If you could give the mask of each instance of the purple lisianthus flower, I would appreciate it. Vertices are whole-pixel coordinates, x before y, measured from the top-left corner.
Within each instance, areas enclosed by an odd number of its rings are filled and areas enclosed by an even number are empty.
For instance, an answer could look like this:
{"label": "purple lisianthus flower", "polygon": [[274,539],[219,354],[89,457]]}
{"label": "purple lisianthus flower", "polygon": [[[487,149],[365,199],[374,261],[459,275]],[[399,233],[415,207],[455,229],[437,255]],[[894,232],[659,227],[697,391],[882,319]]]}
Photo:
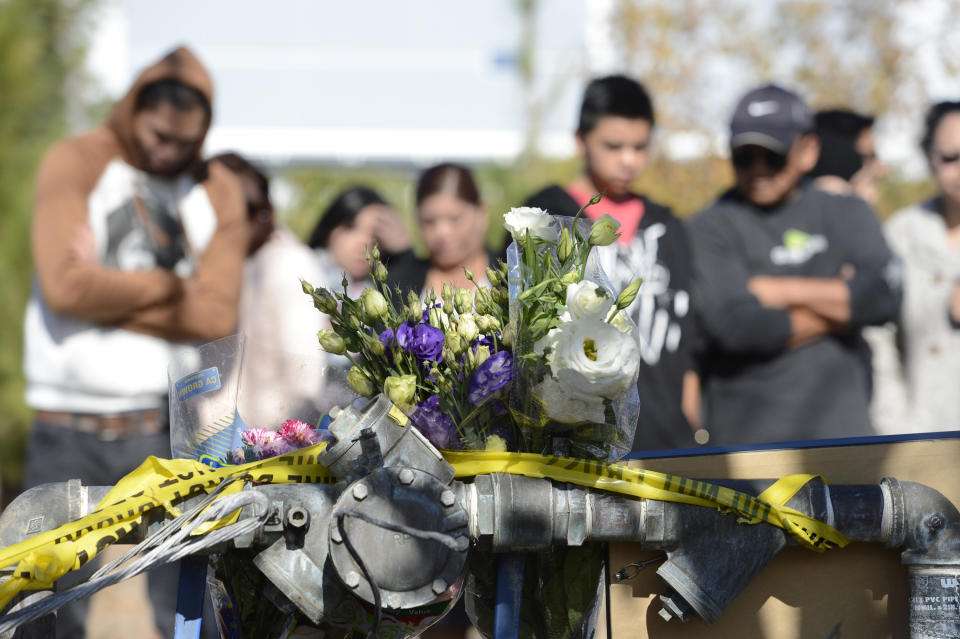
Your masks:
{"label": "purple lisianthus flower", "polygon": [[442,411],[439,406],[439,395],[431,395],[428,399],[417,405],[411,417],[414,424],[425,437],[439,449],[455,449],[461,446],[454,421],[451,417]]}
{"label": "purple lisianthus flower", "polygon": [[417,360],[422,361],[430,360],[438,362],[442,361],[442,350],[444,342],[444,335],[443,331],[428,324],[420,323],[413,328],[412,337],[407,346],[400,342],[400,336],[398,332],[398,343],[404,348],[415,356]]}
{"label": "purple lisianthus flower", "polygon": [[379,334],[379,340],[389,349],[395,346],[408,350],[414,336],[414,326],[412,322],[407,321],[399,325],[396,329],[392,328],[388,328]]}
{"label": "purple lisianthus flower", "polygon": [[511,352],[503,350],[493,354],[480,365],[474,373],[469,383],[469,390],[468,399],[472,404],[477,405],[499,394],[513,377],[513,357]]}

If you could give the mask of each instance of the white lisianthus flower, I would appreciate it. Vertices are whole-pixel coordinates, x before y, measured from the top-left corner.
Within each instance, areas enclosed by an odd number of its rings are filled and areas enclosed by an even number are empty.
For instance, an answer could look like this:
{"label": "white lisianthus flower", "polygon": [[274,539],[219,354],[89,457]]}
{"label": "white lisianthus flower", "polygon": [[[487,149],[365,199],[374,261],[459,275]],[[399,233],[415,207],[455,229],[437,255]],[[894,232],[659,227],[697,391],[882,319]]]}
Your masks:
{"label": "white lisianthus flower", "polygon": [[525,232],[528,236],[535,236],[545,240],[555,242],[559,241],[560,231],[558,225],[551,215],[542,209],[533,207],[520,207],[511,209],[504,217],[504,226],[511,234],[514,239],[521,239]]}
{"label": "white lisianthus flower", "polygon": [[546,413],[551,419],[565,423],[577,423],[584,422],[605,423],[605,412],[603,399],[599,397],[590,397],[571,393],[561,384],[551,376],[547,376],[543,381],[532,389],[534,394],[542,401]]}
{"label": "white lisianthus flower", "polygon": [[554,377],[570,392],[581,395],[598,396],[612,399],[635,383],[640,361],[639,347],[634,339],[608,323],[598,320],[575,320],[559,325],[557,334],[550,339],[555,339],[554,351],[547,356]]}
{"label": "white lisianthus flower", "polygon": [[615,302],[609,295],[606,290],[589,280],[585,280],[568,285],[566,289],[566,306],[571,320],[604,320]]}

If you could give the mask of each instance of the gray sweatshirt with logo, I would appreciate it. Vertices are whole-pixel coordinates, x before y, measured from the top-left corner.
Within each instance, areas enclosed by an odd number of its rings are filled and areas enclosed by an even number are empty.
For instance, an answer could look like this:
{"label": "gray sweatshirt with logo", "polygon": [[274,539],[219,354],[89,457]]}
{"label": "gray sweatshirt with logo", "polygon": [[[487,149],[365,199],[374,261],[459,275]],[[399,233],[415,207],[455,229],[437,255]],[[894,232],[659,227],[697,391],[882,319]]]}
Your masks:
{"label": "gray sweatshirt with logo", "polygon": [[[884,323],[897,317],[901,297],[899,264],[887,246],[874,212],[856,197],[831,195],[805,185],[787,202],[769,209],[760,209],[729,192],[690,222],[695,269],[695,296],[706,341],[700,361],[705,390],[705,425],[711,433],[711,444],[739,444],[874,435],[869,416],[869,358],[861,334],[861,327]],[[855,271],[849,280],[851,319],[843,334],[829,335],[797,348],[788,348],[791,328],[787,310],[764,307],[746,286],[752,276],[836,278],[848,263]]]}

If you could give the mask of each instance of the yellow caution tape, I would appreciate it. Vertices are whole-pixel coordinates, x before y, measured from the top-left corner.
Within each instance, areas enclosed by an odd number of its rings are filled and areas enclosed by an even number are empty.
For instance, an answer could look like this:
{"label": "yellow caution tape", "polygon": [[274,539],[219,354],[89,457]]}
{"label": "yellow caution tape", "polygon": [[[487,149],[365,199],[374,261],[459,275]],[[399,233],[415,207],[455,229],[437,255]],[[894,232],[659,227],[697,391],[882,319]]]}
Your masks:
{"label": "yellow caution tape", "polygon": [[[240,490],[244,481],[259,483],[335,483],[335,476],[317,463],[317,456],[327,444],[322,443],[285,455],[243,465],[214,469],[194,460],[149,458],[120,481],[88,516],[0,550],[0,568],[16,565],[12,577],[0,585],[0,609],[22,590],[47,589],[66,572],[78,568],[142,523],[143,514],[160,506],[176,517],[180,514],[174,503],[190,496],[211,490],[228,478],[247,474],[224,491],[224,495]],[[445,451],[444,455],[460,478],[491,473],[509,473],[554,480],[641,498],[713,507],[737,513],[743,523],[766,522],[785,529],[806,547],[819,551],[849,543],[843,535],[826,524],[783,505],[815,475],[791,475],[780,480],[757,497],[702,481],[596,461],[518,453],[464,452]],[[206,525],[197,532],[205,532],[230,522],[234,516]]]}
{"label": "yellow caution tape", "polygon": [[[161,506],[175,517],[181,513],[173,504],[187,497],[211,490],[230,477],[247,474],[249,479],[236,482],[225,490],[224,495],[242,489],[242,481],[262,483],[335,483],[335,477],[316,462],[316,456],[327,444],[321,443],[290,454],[242,465],[215,469],[193,460],[178,459],[168,460],[150,457],[120,481],[102,500],[95,511],[82,518],[0,550],[0,568],[16,564],[12,577],[0,585],[0,609],[22,590],[50,589],[50,584],[67,572],[82,566],[108,546],[141,525],[143,514]],[[231,518],[200,527],[197,532],[202,533],[227,523]]]}
{"label": "yellow caution tape", "polygon": [[835,546],[844,547],[849,541],[840,532],[826,524],[784,505],[802,487],[817,476],[813,475],[792,475],[782,478],[757,497],[715,484],[662,473],[591,460],[547,456],[522,453],[460,452],[444,452],[459,477],[493,473],[510,473],[565,482],[640,498],[718,508],[737,513],[744,524],[764,522],[783,528],[805,546],[821,552]]}

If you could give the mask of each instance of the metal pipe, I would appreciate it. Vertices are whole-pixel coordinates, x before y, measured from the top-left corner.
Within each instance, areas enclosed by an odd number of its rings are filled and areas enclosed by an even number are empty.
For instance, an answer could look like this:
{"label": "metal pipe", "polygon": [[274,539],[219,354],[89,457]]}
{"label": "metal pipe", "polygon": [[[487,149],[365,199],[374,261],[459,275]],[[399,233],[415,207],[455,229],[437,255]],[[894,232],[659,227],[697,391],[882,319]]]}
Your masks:
{"label": "metal pipe", "polygon": [[[632,541],[644,548],[665,550],[667,558],[657,571],[669,587],[661,596],[663,617],[689,619],[693,611],[711,623],[791,538],[774,526],[738,524],[736,516],[697,506],[628,498],[547,480],[500,474],[477,476],[471,484],[452,483],[450,500],[464,504],[470,538],[499,552],[543,550],[554,545],[580,545],[588,541]],[[880,485],[827,486],[818,480],[810,482],[786,505],[826,522],[855,542],[883,542],[889,547],[903,548],[902,559],[909,576],[911,637],[960,636],[960,512],[940,493],[925,485],[885,478]],[[40,486],[21,495],[0,516],[0,545],[6,546],[89,513],[106,493],[109,487],[83,487],[78,481]],[[247,540],[236,539],[236,546],[271,546],[262,561],[275,584],[282,580],[270,572],[268,563],[286,575],[286,565],[306,552],[316,567],[324,566],[326,557],[311,556],[328,544],[308,538],[302,551],[288,541],[276,543],[285,527],[279,519]],[[275,498],[278,517],[297,504],[305,505],[314,523],[329,517],[330,507],[343,486],[263,486]],[[772,480],[715,482],[755,495],[771,484]],[[315,583],[308,593],[298,592],[294,600],[323,599]],[[322,605],[308,614],[316,621],[322,616]],[[137,534],[142,535],[150,526],[142,526]]]}

